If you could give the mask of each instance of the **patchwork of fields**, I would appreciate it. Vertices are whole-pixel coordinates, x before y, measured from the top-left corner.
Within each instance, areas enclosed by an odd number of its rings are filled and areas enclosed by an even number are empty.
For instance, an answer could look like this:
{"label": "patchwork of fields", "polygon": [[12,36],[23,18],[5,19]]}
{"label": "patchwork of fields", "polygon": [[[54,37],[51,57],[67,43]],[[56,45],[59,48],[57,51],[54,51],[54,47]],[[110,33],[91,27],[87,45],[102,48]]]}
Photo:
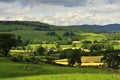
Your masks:
{"label": "patchwork of fields", "polygon": [[[102,61],[101,60],[102,56],[82,56],[81,60],[82,62],[81,66],[99,66],[104,64],[100,62]],[[56,63],[66,65],[68,64],[67,59],[63,59],[59,60],[55,60]]]}
{"label": "patchwork of fields", "polygon": [[[119,74],[115,74],[110,72],[109,71],[96,68],[81,68],[67,67],[63,67],[55,66],[47,64],[41,63],[37,64],[33,64],[17,63],[13,62],[8,59],[3,57],[4,58],[0,58],[0,80],[59,80],[57,79],[64,80],[95,80],[96,76],[97,78],[97,80],[119,80],[120,78]],[[24,66],[28,66],[30,68],[32,69],[25,69]]]}
{"label": "patchwork of fields", "polygon": [[[118,73],[114,73],[107,70],[105,70],[98,68],[92,68],[95,66],[103,65],[100,60],[101,60],[102,56],[82,56],[82,62],[81,66],[93,66],[91,67],[80,67],[82,68],[74,67],[68,67],[56,66],[39,62],[39,64],[23,63],[21,63],[13,62],[6,57],[0,57],[0,80],[120,80],[120,70]],[[79,27],[59,27],[51,26],[48,28],[43,28],[44,25],[38,27],[38,25],[32,25],[14,24],[10,24],[6,25],[0,24],[0,33],[9,33],[21,36],[23,41],[27,40],[30,41],[30,44],[24,47],[30,47],[34,50],[37,48],[35,47],[42,45],[45,49],[45,47],[50,48],[56,48],[56,43],[60,41],[66,42],[70,40],[78,40],[81,42],[86,40],[90,41],[94,41],[97,40],[98,42],[107,38],[106,37],[103,33],[95,32],[90,31],[92,30],[83,29]],[[82,47],[82,43],[78,43],[80,44],[75,44],[75,46],[74,46],[71,44],[65,44],[67,45],[60,44],[60,48],[62,49],[73,48],[77,49]],[[16,50],[10,50],[10,53],[13,54],[23,54],[28,56],[28,54],[25,54],[30,52],[30,50],[14,49]],[[67,65],[68,64],[67,59],[63,59],[59,60],[55,60],[56,63]],[[46,34],[50,31],[54,31],[55,32],[57,36],[53,35],[48,35]],[[118,44],[114,44],[114,48],[116,49],[120,49],[119,41],[118,40]],[[67,32],[72,32],[75,34],[73,35],[64,36],[64,32],[65,34]],[[84,51],[88,52],[91,50],[87,49],[84,49]],[[37,56],[40,57],[42,56]],[[37,31],[36,29],[37,27]]]}

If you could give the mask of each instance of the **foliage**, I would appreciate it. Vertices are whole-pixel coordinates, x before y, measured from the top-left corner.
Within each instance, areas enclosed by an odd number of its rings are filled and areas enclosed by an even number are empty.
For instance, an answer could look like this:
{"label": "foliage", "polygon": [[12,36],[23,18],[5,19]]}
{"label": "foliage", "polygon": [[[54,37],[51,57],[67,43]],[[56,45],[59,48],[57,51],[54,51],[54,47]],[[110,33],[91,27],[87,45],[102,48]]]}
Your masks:
{"label": "foliage", "polygon": [[104,57],[100,60],[105,63],[106,63],[106,67],[117,69],[119,68],[120,62],[120,55],[119,57],[118,53],[110,52],[108,53],[104,53]]}
{"label": "foliage", "polygon": [[53,31],[49,31],[45,34],[48,35],[53,36],[57,36],[57,34]]}
{"label": "foliage", "polygon": [[18,62],[31,63],[37,64],[39,61],[39,59],[38,59],[33,56],[25,56],[18,54],[16,55],[14,55],[10,57],[10,61],[11,60],[15,62]]}
{"label": "foliage", "polygon": [[90,45],[91,47],[92,42],[90,41],[86,41],[86,40],[81,43],[83,43],[82,46],[83,49],[89,49]]}
{"label": "foliage", "polygon": [[34,53],[36,55],[44,55],[45,49],[41,44],[40,46],[38,46]]}
{"label": "foliage", "polygon": [[56,59],[55,57],[47,56],[46,57],[47,62],[50,62]]}
{"label": "foliage", "polygon": [[0,33],[0,48],[3,53],[4,56],[8,56],[8,54],[10,50],[12,47],[16,47],[18,44],[19,46],[22,41],[20,36],[16,37],[15,35],[11,34],[2,33],[1,35]]}
{"label": "foliage", "polygon": [[54,54],[54,53],[53,49],[51,49],[46,53],[49,55]]}
{"label": "foliage", "polygon": [[72,47],[76,47],[76,44],[74,43],[72,43]]}
{"label": "foliage", "polygon": [[65,49],[67,50],[63,50],[59,57],[60,58],[62,59],[67,58],[68,62],[68,65],[71,66],[72,66],[76,63],[78,63],[78,66],[80,66],[82,62],[81,63],[81,58],[82,54],[80,49]]}
{"label": "foliage", "polygon": [[10,57],[11,60],[15,62],[22,62],[23,58],[23,55],[17,54],[19,55],[14,55]]}
{"label": "foliage", "polygon": [[58,43],[56,43],[56,49],[60,49],[60,44]]}
{"label": "foliage", "polygon": [[105,35],[108,41],[109,40],[120,40],[120,32],[116,32],[114,33],[108,33],[110,34],[106,33]]}
{"label": "foliage", "polygon": [[65,36],[74,36],[75,34],[71,31],[67,32],[66,32],[62,35]]}
{"label": "foliage", "polygon": [[91,45],[89,49],[92,51],[90,52],[98,51],[102,51],[100,50],[104,49],[104,44],[99,43],[95,43]]}
{"label": "foliage", "polygon": [[61,51],[61,52],[59,56],[60,59],[64,59],[67,58],[67,53],[66,55],[67,51],[65,50]]}

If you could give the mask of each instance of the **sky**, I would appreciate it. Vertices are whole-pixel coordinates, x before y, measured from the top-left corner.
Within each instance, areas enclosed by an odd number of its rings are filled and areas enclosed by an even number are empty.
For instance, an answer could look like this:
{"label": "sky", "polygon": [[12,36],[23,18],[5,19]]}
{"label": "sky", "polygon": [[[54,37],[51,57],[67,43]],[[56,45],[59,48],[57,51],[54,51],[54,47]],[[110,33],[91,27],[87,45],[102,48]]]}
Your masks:
{"label": "sky", "polygon": [[93,24],[102,25],[118,23],[119,25],[120,21],[120,0],[0,0],[0,20],[7,20],[14,21],[12,20],[27,21],[38,21],[54,25],[79,25],[86,24],[95,25]]}

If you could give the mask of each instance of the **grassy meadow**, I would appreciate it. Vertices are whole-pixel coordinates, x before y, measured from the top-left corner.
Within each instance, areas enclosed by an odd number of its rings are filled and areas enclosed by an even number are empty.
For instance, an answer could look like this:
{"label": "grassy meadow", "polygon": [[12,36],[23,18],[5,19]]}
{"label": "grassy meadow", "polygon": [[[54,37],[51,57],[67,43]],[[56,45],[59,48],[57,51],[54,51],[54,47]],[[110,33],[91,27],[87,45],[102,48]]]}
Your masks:
{"label": "grassy meadow", "polygon": [[[20,35],[21,36],[23,40],[29,40],[27,39],[34,41],[54,41],[58,40],[56,36],[54,36],[46,35],[47,31],[43,30],[33,30],[39,26],[32,25],[34,26],[30,25],[29,27],[29,25],[15,24],[3,25],[5,24],[0,24],[0,33],[11,33],[16,35]],[[82,41],[83,40],[101,40],[105,38],[106,37],[102,34],[99,34],[91,32],[88,30],[77,27],[68,27],[70,28],[66,27],[54,27],[50,26],[50,30],[52,31],[56,31],[54,32],[60,37],[64,39],[66,39],[66,37],[63,37],[63,34],[68,31],[73,31],[75,34],[76,35],[71,37],[79,39]],[[85,33],[83,32],[86,31]]]}
{"label": "grassy meadow", "polygon": [[[57,79],[62,80],[84,80],[82,79],[87,80],[95,80],[96,76],[97,78],[97,80],[119,80],[120,78],[119,74],[116,74],[106,70],[95,68],[90,68],[86,67],[82,68],[81,66],[81,68],[71,67],[66,67],[54,66],[49,64],[45,64],[41,62],[38,64],[31,64],[21,63],[17,63],[13,62],[8,59],[4,57],[0,58],[0,80],[34,80],[32,79],[37,80],[59,80]],[[25,68],[26,65],[29,68]]]}

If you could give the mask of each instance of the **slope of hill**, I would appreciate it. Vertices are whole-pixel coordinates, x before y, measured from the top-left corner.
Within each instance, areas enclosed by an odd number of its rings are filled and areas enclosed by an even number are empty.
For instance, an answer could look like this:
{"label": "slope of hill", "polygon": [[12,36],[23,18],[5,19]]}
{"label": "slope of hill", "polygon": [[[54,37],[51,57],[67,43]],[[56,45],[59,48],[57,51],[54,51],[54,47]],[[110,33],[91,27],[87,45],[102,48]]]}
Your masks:
{"label": "slope of hill", "polygon": [[106,25],[80,25],[77,27],[82,27],[92,30],[94,30],[106,32],[113,32],[120,31],[120,24],[110,24]]}
{"label": "slope of hill", "polygon": [[35,26],[43,28],[47,28],[51,27],[58,28],[63,27],[61,28],[66,27],[75,27],[73,28],[78,27],[83,30],[91,30],[89,31],[94,30],[108,32],[113,32],[120,31],[120,24],[115,24],[101,25],[91,25],[87,24],[83,25],[78,25],[64,26],[60,26],[50,25],[46,23],[37,22],[33,21],[0,21],[0,26],[1,24],[4,25],[20,25],[31,26]]}
{"label": "slope of hill", "polygon": [[[114,80],[118,77],[115,77],[119,75],[115,74],[114,75],[109,71],[100,69],[98,68],[81,67],[82,68],[66,67],[56,66],[48,64],[45,64],[41,62],[39,64],[35,64],[21,63],[16,63],[11,61],[7,58],[1,57],[0,60],[0,80],[94,80],[95,77],[98,77],[97,80]],[[26,69],[25,67],[26,65]]]}

